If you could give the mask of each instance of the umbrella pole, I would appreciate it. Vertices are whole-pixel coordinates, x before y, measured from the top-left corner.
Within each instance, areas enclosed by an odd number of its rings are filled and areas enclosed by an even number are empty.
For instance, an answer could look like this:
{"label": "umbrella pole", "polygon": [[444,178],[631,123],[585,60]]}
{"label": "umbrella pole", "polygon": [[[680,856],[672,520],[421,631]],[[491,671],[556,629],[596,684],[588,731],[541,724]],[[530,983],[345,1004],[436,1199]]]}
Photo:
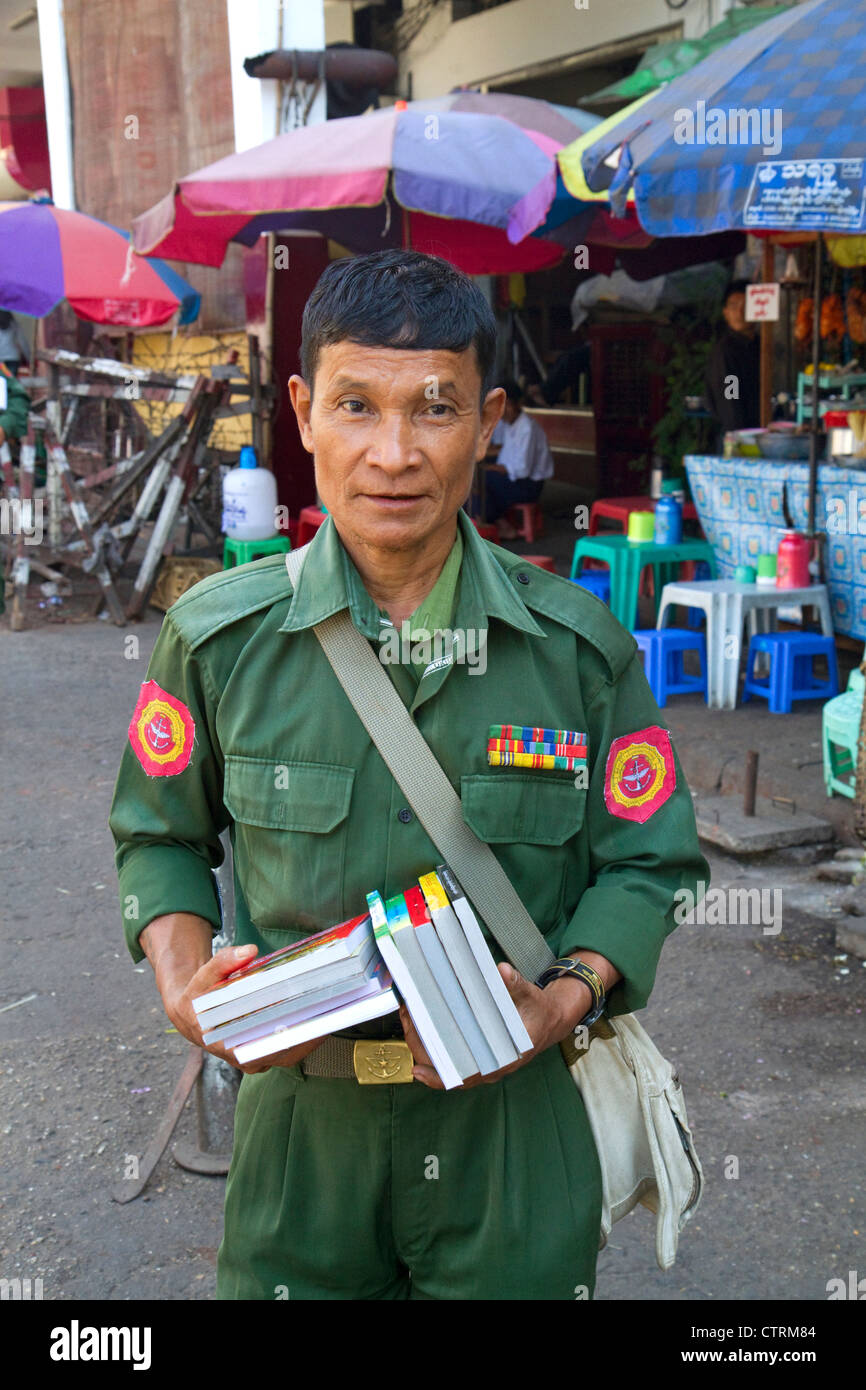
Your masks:
{"label": "umbrella pole", "polygon": [[808,504],[808,534],[811,539],[815,534],[815,519],[818,463],[819,415],[819,374],[821,337],[820,330],[822,292],[823,248],[822,234],[819,230],[816,237],[813,300],[813,337],[812,346],[813,372],[812,385]]}

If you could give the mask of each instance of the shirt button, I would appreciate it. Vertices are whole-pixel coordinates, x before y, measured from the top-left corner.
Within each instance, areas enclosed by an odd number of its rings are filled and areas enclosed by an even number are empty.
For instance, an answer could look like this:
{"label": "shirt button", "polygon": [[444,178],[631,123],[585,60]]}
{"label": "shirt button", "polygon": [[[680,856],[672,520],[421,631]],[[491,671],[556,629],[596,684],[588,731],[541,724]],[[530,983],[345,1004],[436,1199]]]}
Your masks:
{"label": "shirt button", "polygon": [[407,807],[402,807],[398,813],[398,818],[401,823],[408,824],[413,818],[412,811]]}
{"label": "shirt button", "polygon": [[523,572],[519,572],[516,576],[517,581],[521,584],[526,585],[530,584],[530,579],[528,575]]}

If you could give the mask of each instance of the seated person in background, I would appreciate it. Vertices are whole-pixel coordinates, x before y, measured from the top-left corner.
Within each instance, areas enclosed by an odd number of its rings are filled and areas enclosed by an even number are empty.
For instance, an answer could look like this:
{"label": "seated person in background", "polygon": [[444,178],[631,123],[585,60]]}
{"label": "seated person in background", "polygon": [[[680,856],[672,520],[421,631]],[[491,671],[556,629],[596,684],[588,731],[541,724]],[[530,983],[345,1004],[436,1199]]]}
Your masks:
{"label": "seated person in background", "polygon": [[505,519],[505,513],[515,504],[536,502],[540,496],[544,480],[554,475],[554,463],[544,432],[535,420],[525,414],[521,408],[522,390],[516,381],[510,379],[500,383],[506,394],[504,413],[491,436],[491,444],[500,446],[497,463],[486,466],[486,519],[496,523],[501,540],[513,540],[519,533]]}
{"label": "seated person in background", "polygon": [[731,282],[725,293],[722,311],[725,327],[712,346],[705,374],[704,389],[709,411],[716,421],[718,433],[717,452],[721,452],[725,432],[760,427],[760,346],[755,325],[745,320],[746,280]]}

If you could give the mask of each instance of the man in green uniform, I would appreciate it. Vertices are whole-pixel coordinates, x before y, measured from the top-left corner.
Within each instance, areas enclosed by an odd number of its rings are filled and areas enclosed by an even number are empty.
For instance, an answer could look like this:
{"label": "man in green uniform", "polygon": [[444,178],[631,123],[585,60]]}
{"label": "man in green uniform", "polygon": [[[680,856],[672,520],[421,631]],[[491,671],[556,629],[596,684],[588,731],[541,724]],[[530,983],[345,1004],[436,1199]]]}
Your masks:
{"label": "man in green uniform", "polygon": [[[243,1069],[217,1284],[220,1298],[572,1299],[592,1295],[600,1224],[601,1172],[583,1104],[557,1045],[585,1018],[603,987],[612,1014],[645,1006],[678,891],[709,877],[697,843],[691,799],[629,634],[587,592],[482,541],[460,508],[503,406],[503,391],[491,390],[496,324],[477,286],[445,262],[413,252],[389,251],[329,265],[304,311],[301,376],[289,383],[303,441],[315,456],[317,488],[328,510],[294,590],[280,556],[205,580],[167,613],[132,722],[111,816],[130,951],[151,960],[168,1016],[184,1036],[201,1042],[190,1000],[259,951],[272,950],[363,911],[366,892],[400,893],[441,859],[342,690],[314,634],[315,624],[344,608],[373,647],[462,800],[464,819],[494,852],[556,955],[582,960],[582,979],[563,966],[545,989],[500,966],[536,1048],[504,1071],[445,1093],[404,1009],[363,1030],[409,1052],[408,1083],[360,1084],[349,1037],[320,1051],[318,1040]],[[487,750],[491,724],[572,731],[587,742],[586,777],[557,766],[497,766]],[[218,834],[231,826],[237,891],[236,947],[209,954],[220,919],[212,871],[221,859]],[[442,655],[400,637],[450,628],[461,640]]]}

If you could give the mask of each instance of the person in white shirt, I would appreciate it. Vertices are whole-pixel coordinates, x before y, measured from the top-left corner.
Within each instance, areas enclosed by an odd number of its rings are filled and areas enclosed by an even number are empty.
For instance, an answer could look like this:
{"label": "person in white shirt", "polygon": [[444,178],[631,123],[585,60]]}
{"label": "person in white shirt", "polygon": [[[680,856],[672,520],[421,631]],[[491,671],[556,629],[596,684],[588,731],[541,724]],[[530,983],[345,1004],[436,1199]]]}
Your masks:
{"label": "person in white shirt", "polygon": [[491,445],[500,446],[496,464],[487,465],[485,482],[486,498],[485,512],[487,521],[496,523],[500,540],[512,540],[519,534],[506,518],[508,509],[517,504],[536,502],[540,496],[544,481],[554,474],[554,464],[545,434],[537,422],[521,409],[523,393],[518,383],[512,379],[499,383],[507,395],[503,416],[491,435]]}

